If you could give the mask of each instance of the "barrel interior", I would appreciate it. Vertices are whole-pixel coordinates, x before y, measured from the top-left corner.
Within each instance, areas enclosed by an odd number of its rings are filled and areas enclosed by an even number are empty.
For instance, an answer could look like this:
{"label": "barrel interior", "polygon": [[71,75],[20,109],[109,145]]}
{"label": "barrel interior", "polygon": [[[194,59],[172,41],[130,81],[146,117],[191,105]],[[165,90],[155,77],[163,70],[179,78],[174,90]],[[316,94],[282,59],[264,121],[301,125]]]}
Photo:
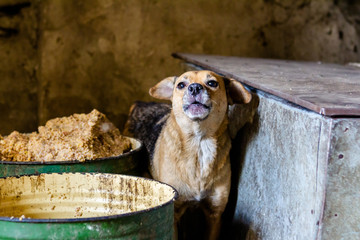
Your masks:
{"label": "barrel interior", "polygon": [[176,194],[173,188],[167,185],[148,179],[122,175],[112,174],[67,173],[61,174],[52,173],[28,176],[4,178],[0,179],[0,217],[27,219],[62,219],[99,217],[126,214],[149,209],[165,204],[173,200]]}

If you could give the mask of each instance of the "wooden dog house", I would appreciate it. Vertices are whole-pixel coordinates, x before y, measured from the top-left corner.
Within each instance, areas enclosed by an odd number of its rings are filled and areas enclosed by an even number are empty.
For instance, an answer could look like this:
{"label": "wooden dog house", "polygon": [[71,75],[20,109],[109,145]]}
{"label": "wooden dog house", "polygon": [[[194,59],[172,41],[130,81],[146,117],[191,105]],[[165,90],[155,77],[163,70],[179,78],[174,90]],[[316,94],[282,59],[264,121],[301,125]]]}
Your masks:
{"label": "wooden dog house", "polygon": [[233,168],[233,183],[236,197],[232,196],[235,206],[232,222],[234,235],[239,234],[237,226],[248,226],[247,239],[360,239],[360,118],[360,69],[354,64],[345,65],[327,64],[319,62],[303,62],[186,54],[174,54],[195,68],[209,69],[225,76],[233,78],[247,85],[260,99],[253,123],[244,128],[233,146],[238,153],[236,159],[232,159]]}

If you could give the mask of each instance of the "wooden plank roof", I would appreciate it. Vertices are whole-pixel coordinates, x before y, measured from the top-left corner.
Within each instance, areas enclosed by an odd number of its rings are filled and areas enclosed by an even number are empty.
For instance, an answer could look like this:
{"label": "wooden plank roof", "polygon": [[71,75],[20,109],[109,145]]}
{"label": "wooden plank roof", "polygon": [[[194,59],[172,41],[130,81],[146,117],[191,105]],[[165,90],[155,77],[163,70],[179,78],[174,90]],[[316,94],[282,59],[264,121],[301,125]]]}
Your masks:
{"label": "wooden plank roof", "polygon": [[318,62],[309,62],[251,58],[233,57],[209,55],[203,55],[180,53],[175,53],[173,56],[206,69],[219,73],[227,77],[235,79],[251,87],[267,92],[308,109],[327,116],[360,116],[360,68],[355,66],[324,63]]}

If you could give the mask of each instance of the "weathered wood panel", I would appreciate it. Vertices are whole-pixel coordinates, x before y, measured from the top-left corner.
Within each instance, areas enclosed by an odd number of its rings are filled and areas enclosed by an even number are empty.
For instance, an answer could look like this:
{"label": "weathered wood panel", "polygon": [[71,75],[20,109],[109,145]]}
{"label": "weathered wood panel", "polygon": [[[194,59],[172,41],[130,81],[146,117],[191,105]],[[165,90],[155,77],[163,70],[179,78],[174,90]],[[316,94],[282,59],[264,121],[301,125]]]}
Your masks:
{"label": "weathered wood panel", "polygon": [[278,96],[286,100],[294,103],[321,114],[330,116],[339,115],[355,115],[360,116],[360,68],[335,64],[326,64],[318,62],[305,62],[263,59],[232,57],[186,54],[178,53],[173,55],[186,61],[217,72],[240,81],[250,86]]}
{"label": "weathered wood panel", "polygon": [[322,239],[337,239],[356,240],[360,239],[360,227],[359,223],[360,217],[360,119],[337,119],[332,123],[331,146],[329,158],[325,208],[323,226]]}
{"label": "weathered wood panel", "polygon": [[238,181],[237,202],[234,220],[234,226],[241,226],[245,225],[249,228],[248,237],[252,239],[317,239],[323,213],[324,204],[328,142],[330,127],[330,121],[315,113],[295,108],[281,100],[273,99],[266,95],[259,94],[260,102],[254,122],[244,130],[241,143],[235,142],[232,147],[242,148],[243,156],[239,155],[236,160],[232,158],[232,162],[241,162],[240,176]]}

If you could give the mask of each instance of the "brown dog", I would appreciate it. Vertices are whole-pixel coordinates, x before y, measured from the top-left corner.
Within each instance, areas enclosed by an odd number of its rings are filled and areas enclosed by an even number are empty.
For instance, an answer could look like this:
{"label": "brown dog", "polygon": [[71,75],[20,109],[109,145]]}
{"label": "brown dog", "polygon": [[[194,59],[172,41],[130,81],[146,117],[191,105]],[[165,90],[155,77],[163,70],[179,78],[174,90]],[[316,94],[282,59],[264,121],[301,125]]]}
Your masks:
{"label": "brown dog", "polygon": [[252,95],[237,81],[224,78],[210,71],[191,71],[183,74],[179,77],[170,77],[163,80],[150,89],[150,95],[156,98],[172,101],[172,106],[161,103],[137,103],[132,106],[126,128],[129,133],[143,141],[149,153],[150,159],[150,172],[153,178],[171,185],[178,190],[179,196],[175,204],[175,223],[178,221],[190,204],[198,204],[204,211],[208,224],[207,239],[214,239],[218,237],[221,223],[220,219],[227,203],[230,189],[230,179],[231,173],[229,155],[231,144],[228,128],[228,114],[229,104],[238,103],[250,103]]}

